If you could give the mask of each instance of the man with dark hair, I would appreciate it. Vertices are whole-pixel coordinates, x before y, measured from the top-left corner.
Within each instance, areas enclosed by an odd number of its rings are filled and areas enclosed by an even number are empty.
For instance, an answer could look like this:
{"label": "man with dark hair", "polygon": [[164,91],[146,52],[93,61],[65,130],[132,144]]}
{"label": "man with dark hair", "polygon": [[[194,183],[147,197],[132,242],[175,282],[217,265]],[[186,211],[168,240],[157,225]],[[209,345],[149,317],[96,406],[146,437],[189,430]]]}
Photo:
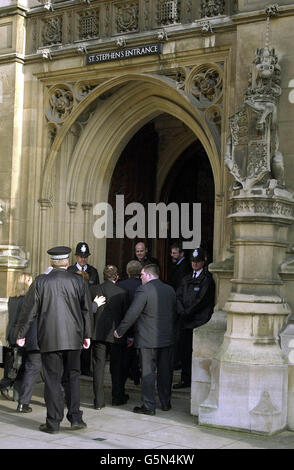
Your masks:
{"label": "man with dark hair", "polygon": [[112,265],[107,265],[103,270],[104,282],[101,284],[90,288],[92,298],[104,296],[106,300],[105,304],[100,306],[94,314],[94,329],[92,339],[93,382],[94,400],[94,408],[98,410],[105,407],[104,384],[104,372],[105,368],[107,351],[110,351],[110,369],[112,381],[112,405],[117,406],[127,403],[128,397],[124,391],[124,374],[123,363],[126,346],[126,338],[119,339],[115,339],[113,335],[115,329],[119,324],[124,316],[128,306],[128,299],[127,292],[117,285],[118,277],[118,270],[116,266]]}
{"label": "man with dark hair", "polygon": [[121,338],[131,326],[135,323],[135,346],[140,350],[142,373],[142,406],[135,407],[133,411],[137,413],[149,415],[154,415],[156,406],[155,395],[155,388],[156,368],[157,370],[157,388],[162,410],[167,411],[171,408],[171,392],[173,369],[173,359],[174,327],[176,315],[176,298],[175,293],[172,287],[162,282],[159,278],[159,270],[158,266],[153,264],[144,266],[141,271],[142,286],[138,287],[135,294],[134,300],[130,306],[124,318],[117,328],[114,334],[116,338]]}
{"label": "man with dark hair", "polygon": [[63,383],[68,411],[67,418],[71,424],[71,429],[82,429],[86,427],[86,423],[82,419],[82,412],[80,408],[80,386],[79,382],[80,370],[80,356],[81,348],[88,348],[90,344],[91,331],[90,314],[91,305],[89,305],[84,278],[68,272],[70,247],[58,246],[47,251],[50,256],[53,269],[49,274],[43,274],[37,277],[31,287],[35,301],[29,303],[30,308],[22,310],[20,319],[18,324],[19,328],[17,344],[21,347],[25,345],[25,337],[33,321],[37,318],[37,335],[41,354],[45,386],[44,395],[47,411],[46,423],[41,425],[39,429],[44,432],[53,434],[59,432],[59,427],[64,415],[64,399],[61,383]]}
{"label": "man with dark hair", "polygon": [[[191,263],[185,258],[185,254],[181,244],[179,243],[172,243],[170,255],[171,253],[172,264],[170,278],[170,283],[176,292],[178,288],[179,288],[184,277],[192,272]],[[176,335],[174,355],[174,369],[176,370],[181,369],[181,358],[182,354],[180,348],[182,347],[181,332],[182,331],[180,323],[180,319],[178,318],[176,328]]]}
{"label": "man with dark hair", "polygon": [[192,269],[191,270],[191,265],[185,256],[185,253],[182,247],[179,243],[175,243],[171,245],[171,252],[172,266],[170,278],[170,283],[176,292],[179,287],[182,281],[183,277],[191,273]]}
{"label": "man with dark hair", "polygon": [[181,381],[173,386],[174,389],[186,388],[191,386],[191,373],[192,361],[193,339],[193,329],[208,322],[213,314],[214,305],[215,285],[212,276],[208,270],[204,269],[207,258],[206,251],[200,247],[194,250],[191,256],[191,264],[193,273],[183,278],[182,284],[177,291],[177,309],[180,316],[180,341],[181,365],[182,369],[181,374]]}

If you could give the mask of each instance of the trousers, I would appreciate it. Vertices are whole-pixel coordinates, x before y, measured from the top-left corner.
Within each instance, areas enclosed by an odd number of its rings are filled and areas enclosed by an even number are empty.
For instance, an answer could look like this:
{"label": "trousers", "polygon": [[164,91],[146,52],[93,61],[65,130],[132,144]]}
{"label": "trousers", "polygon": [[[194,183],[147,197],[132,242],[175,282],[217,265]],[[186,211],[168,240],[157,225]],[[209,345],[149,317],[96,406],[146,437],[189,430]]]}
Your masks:
{"label": "trousers", "polygon": [[104,374],[106,362],[107,351],[110,351],[110,370],[112,382],[112,399],[119,400],[123,398],[124,394],[124,364],[125,344],[113,343],[98,341],[92,341],[93,378],[94,406],[105,406],[104,381]]}
{"label": "trousers", "polygon": [[42,366],[41,355],[39,351],[30,351],[26,353],[25,358],[24,367],[24,371],[20,385],[19,391],[19,395],[18,400],[20,404],[29,404],[33,393],[33,390]]}
{"label": "trousers", "polygon": [[147,408],[154,411],[156,407],[155,394],[155,381],[157,381],[157,389],[160,402],[162,406],[166,406],[170,405],[173,374],[173,366],[174,346],[167,346],[169,347],[157,348],[140,348],[140,353],[142,373],[141,386],[142,386],[141,397],[142,403]]}
{"label": "trousers", "polygon": [[71,423],[80,421],[82,417],[82,412],[80,409],[80,385],[79,381],[80,373],[80,350],[65,350],[60,351],[41,353],[44,378],[45,385],[44,390],[44,397],[47,410],[47,415],[46,420],[47,426],[58,431],[60,423],[63,419],[64,415],[64,397],[65,399],[68,411],[66,417]]}

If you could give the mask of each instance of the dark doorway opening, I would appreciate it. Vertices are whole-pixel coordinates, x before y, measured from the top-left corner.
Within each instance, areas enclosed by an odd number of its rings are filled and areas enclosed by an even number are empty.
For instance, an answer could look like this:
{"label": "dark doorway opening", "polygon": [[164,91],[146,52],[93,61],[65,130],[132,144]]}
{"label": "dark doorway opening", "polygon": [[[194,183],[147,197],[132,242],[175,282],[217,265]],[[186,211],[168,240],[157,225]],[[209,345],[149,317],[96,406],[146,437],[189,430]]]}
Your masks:
{"label": "dark doorway opening", "polygon": [[[208,257],[208,262],[212,262],[213,252],[214,212],[214,182],[213,175],[210,163],[206,153],[200,141],[196,140],[181,154],[169,172],[162,190],[160,199],[167,204],[174,202],[180,205],[182,203],[189,203],[192,209],[192,203],[201,203],[201,246],[206,249]],[[170,246],[173,242],[180,241],[174,239],[169,235],[168,240],[160,240],[158,244],[158,257],[161,264],[162,273],[165,280],[169,279],[170,259]],[[189,220],[194,220],[191,216]],[[189,256],[189,252],[185,254]]]}
{"label": "dark doorway opening", "polygon": [[[155,130],[154,123],[150,122],[139,130],[127,144],[118,161],[112,177],[108,201],[113,209],[114,231],[114,238],[107,239],[106,263],[118,266],[121,278],[126,276],[125,268],[128,261],[134,258],[134,247],[139,239],[121,238],[116,238],[115,214],[116,202],[116,195],[124,195],[125,208],[131,202],[140,202],[144,207],[147,218],[147,205],[151,202],[163,202],[167,205],[172,202],[179,204],[184,203],[201,203],[201,245],[207,250],[209,263],[212,259],[213,252],[214,212],[214,180],[209,160],[203,147],[199,141],[195,140],[178,158],[169,172],[161,191],[160,201],[155,201],[156,189],[156,180],[158,157],[158,146],[160,137]],[[159,260],[161,271],[161,278],[166,281],[169,277],[170,259],[170,245],[174,241],[169,232],[167,238],[155,240],[146,240],[150,254]],[[128,216],[123,219],[127,222]]]}

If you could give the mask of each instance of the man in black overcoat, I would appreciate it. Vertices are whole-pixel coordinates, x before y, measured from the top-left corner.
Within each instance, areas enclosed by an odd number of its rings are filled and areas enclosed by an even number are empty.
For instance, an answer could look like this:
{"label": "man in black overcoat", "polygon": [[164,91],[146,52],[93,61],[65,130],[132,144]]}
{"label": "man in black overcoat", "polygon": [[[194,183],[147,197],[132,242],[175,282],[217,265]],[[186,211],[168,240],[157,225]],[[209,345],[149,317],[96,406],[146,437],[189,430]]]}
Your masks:
{"label": "man in black overcoat", "polygon": [[155,386],[156,368],[157,370],[157,387],[162,409],[167,412],[171,407],[171,391],[173,371],[173,361],[174,329],[176,314],[176,296],[172,287],[162,282],[159,278],[159,269],[157,265],[147,265],[142,268],[141,273],[142,286],[138,287],[136,291],[134,300],[130,306],[124,318],[115,331],[115,337],[122,337],[131,325],[135,324],[135,346],[140,350],[142,374],[142,406],[135,407],[133,411],[140,414],[154,415],[156,406],[155,395]]}
{"label": "man in black overcoat", "polygon": [[118,270],[116,266],[108,265],[103,270],[104,280],[102,284],[90,288],[92,299],[104,296],[106,300],[105,304],[100,306],[94,314],[94,329],[92,339],[93,382],[94,400],[94,408],[99,410],[105,406],[104,383],[104,373],[106,361],[107,351],[110,351],[110,369],[112,380],[112,405],[118,406],[126,403],[128,398],[124,392],[124,370],[123,366],[126,347],[126,338],[119,339],[115,339],[113,334],[115,329],[121,321],[128,307],[128,296],[127,292],[116,284],[118,280]]}
{"label": "man in black overcoat", "polygon": [[37,319],[37,334],[41,355],[45,386],[44,395],[47,411],[46,423],[41,425],[39,429],[44,432],[51,433],[57,433],[64,415],[64,398],[61,383],[63,384],[68,411],[67,416],[73,430],[85,428],[86,424],[82,419],[82,412],[80,408],[80,386],[79,382],[80,370],[80,354],[82,347],[86,348],[90,347],[91,328],[90,311],[92,307],[89,303],[85,282],[82,277],[68,271],[70,247],[61,247],[51,248],[48,253],[51,257],[51,263],[54,269],[48,274],[43,274],[37,277],[33,283],[34,295],[34,302],[32,307],[27,311],[23,309],[21,313],[22,317],[19,321],[19,327],[17,344],[23,347],[25,343],[25,338],[31,324]]}

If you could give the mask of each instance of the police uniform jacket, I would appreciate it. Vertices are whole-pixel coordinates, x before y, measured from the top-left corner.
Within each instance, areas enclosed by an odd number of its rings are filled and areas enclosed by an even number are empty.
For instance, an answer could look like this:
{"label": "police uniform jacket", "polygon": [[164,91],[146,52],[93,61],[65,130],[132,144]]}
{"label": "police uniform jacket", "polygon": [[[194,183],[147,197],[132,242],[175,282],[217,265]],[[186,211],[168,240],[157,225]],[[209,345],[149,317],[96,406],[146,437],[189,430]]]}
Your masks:
{"label": "police uniform jacket", "polygon": [[121,343],[125,341],[125,337],[123,340],[118,340],[114,338],[114,331],[117,327],[126,313],[128,306],[128,294],[125,289],[123,289],[116,284],[109,280],[105,280],[101,285],[90,287],[92,299],[94,299],[96,295],[106,297],[106,303],[98,308],[94,314],[94,329],[92,339],[94,340],[112,343],[117,342]]}
{"label": "police uniform jacket", "polygon": [[170,346],[174,344],[174,340],[176,313],[176,296],[173,288],[158,279],[154,279],[137,288],[134,299],[127,312],[124,318],[117,329],[118,336],[122,336],[135,322],[135,347],[140,348],[158,348]]}
{"label": "police uniform jacket", "polygon": [[[89,282],[88,280],[90,286],[93,285],[98,285],[99,283],[99,276],[98,272],[95,267],[91,266],[92,265],[87,264],[87,269],[84,271],[88,274],[89,278]],[[72,272],[77,272],[78,270],[78,268],[76,264],[75,264],[68,267],[67,271]]]}
{"label": "police uniform jacket", "polygon": [[208,322],[213,314],[215,293],[215,284],[211,274],[208,271],[203,269],[203,270],[197,278],[194,278],[190,275],[184,277],[180,287],[177,291],[177,305],[178,313],[181,317],[183,327],[192,329]]}
{"label": "police uniform jacket", "polygon": [[38,342],[41,353],[65,350],[76,350],[81,349],[85,338],[91,338],[90,308],[91,309],[86,291],[85,281],[82,277],[61,268],[53,269],[48,275],[43,274],[37,277],[29,290],[28,294],[33,295],[33,303],[28,302],[29,308],[22,309],[18,325],[18,338],[25,338],[31,324],[37,318],[37,330]]}

